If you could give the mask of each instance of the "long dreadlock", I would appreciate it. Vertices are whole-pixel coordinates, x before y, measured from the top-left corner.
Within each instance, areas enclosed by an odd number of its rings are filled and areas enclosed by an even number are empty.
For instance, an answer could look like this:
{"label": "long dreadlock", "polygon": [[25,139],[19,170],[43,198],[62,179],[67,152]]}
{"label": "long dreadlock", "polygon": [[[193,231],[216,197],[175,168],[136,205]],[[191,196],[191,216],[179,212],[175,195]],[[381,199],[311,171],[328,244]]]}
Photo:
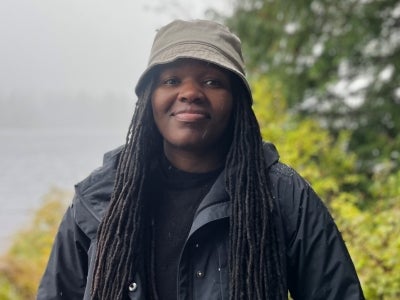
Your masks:
{"label": "long dreadlock", "polygon": [[226,160],[226,187],[232,203],[232,214],[230,220],[230,238],[231,242],[230,257],[230,299],[234,300],[245,299],[287,299],[286,279],[282,273],[283,266],[281,257],[282,253],[272,215],[273,199],[268,188],[268,175],[260,129],[254,113],[249,104],[247,93],[238,82],[233,84],[236,106],[234,113],[234,130],[232,144]]}
{"label": "long dreadlock", "polygon": [[[230,300],[250,299],[262,299],[279,300],[287,298],[286,281],[282,273],[281,251],[272,215],[273,200],[268,188],[267,168],[262,146],[262,141],[258,124],[250,104],[249,97],[240,80],[234,77],[232,83],[234,99],[233,132],[232,142],[225,161],[226,177],[226,187],[232,203],[232,212],[230,222],[230,243],[231,247],[229,256],[230,268]],[[115,185],[109,209],[100,225],[98,233],[98,244],[92,289],[93,300],[106,299],[122,300],[127,298],[128,285],[133,280],[132,276],[139,271],[140,261],[146,261],[146,265],[141,271],[145,273],[146,282],[144,288],[149,299],[157,299],[153,278],[154,272],[154,263],[143,253],[152,253],[145,247],[154,247],[154,243],[148,240],[151,234],[147,234],[144,214],[146,209],[145,182],[149,169],[151,159],[161,151],[161,138],[155,126],[151,110],[150,100],[153,83],[149,83],[139,96],[136,109],[131,122],[124,149],[119,160]]]}
{"label": "long dreadlock", "polygon": [[118,163],[115,185],[111,198],[110,206],[99,227],[98,234],[98,245],[96,257],[92,290],[92,300],[111,299],[119,300],[125,299],[129,283],[133,280],[132,275],[137,272],[138,262],[143,255],[143,249],[146,244],[138,241],[143,241],[145,227],[144,220],[144,206],[145,180],[149,167],[149,160],[156,149],[161,147],[155,145],[160,138],[156,138],[157,134],[153,122],[146,122],[153,119],[150,105],[148,105],[151,94],[153,82],[149,82],[149,89],[144,89],[137,102],[135,111],[128,132],[125,145]]}

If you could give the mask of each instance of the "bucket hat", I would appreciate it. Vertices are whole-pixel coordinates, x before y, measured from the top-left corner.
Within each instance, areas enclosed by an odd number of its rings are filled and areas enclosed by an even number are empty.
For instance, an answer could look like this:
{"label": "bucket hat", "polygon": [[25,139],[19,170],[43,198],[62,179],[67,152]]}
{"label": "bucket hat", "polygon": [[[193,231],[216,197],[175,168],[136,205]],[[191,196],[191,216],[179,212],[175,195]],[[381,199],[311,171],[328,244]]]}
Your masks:
{"label": "bucket hat", "polygon": [[246,78],[244,61],[242,55],[240,39],[225,26],[216,22],[207,20],[192,20],[190,21],[176,20],[158,30],[153,42],[147,67],[139,79],[135,89],[137,95],[146,84],[147,79],[154,67],[161,65],[170,63],[181,58],[189,58],[201,60],[212,63],[230,71],[237,75],[242,81],[249,94],[250,101],[252,101],[250,87]]}

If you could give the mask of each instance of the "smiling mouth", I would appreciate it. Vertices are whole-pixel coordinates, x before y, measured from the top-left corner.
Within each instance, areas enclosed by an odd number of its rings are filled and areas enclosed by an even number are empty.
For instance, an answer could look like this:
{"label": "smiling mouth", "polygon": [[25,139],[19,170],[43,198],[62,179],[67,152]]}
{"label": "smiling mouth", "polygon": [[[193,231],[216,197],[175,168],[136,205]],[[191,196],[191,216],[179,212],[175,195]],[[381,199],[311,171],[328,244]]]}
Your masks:
{"label": "smiling mouth", "polygon": [[195,111],[182,111],[180,112],[179,112],[171,114],[176,120],[183,122],[196,122],[208,119],[210,119],[210,117],[207,113]]}

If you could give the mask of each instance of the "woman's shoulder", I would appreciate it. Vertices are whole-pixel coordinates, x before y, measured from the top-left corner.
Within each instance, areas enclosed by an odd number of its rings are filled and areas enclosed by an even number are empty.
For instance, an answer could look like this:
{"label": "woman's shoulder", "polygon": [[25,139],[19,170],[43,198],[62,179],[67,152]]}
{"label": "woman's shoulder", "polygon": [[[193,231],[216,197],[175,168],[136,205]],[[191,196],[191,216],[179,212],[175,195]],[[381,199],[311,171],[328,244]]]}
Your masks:
{"label": "woman's shoulder", "polygon": [[108,186],[114,182],[116,172],[120,155],[122,151],[122,146],[115,149],[104,154],[103,159],[103,165],[93,171],[83,180],[75,185],[75,190],[82,196],[88,196],[96,191],[103,186],[105,187]]}
{"label": "woman's shoulder", "polygon": [[118,147],[118,148],[106,153],[103,160],[103,165],[95,170],[86,178],[77,184],[75,186],[75,194],[72,205],[73,213],[75,221],[82,231],[91,238],[95,238],[98,226],[109,205],[114,185],[115,178],[118,165],[118,161],[123,147]]}
{"label": "woman's shoulder", "polygon": [[309,187],[309,183],[291,167],[285,164],[280,161],[280,156],[276,147],[273,143],[267,142],[263,142],[263,148],[266,162],[268,170],[268,175],[270,182],[270,184],[275,185],[280,184],[289,185],[301,189]]}
{"label": "woman's shoulder", "polygon": [[327,213],[326,207],[307,181],[295,170],[291,167],[277,160],[268,167],[268,182],[272,196],[283,224],[287,239],[291,240],[296,233],[297,233],[299,224],[303,222],[308,214],[314,214],[318,215]]}

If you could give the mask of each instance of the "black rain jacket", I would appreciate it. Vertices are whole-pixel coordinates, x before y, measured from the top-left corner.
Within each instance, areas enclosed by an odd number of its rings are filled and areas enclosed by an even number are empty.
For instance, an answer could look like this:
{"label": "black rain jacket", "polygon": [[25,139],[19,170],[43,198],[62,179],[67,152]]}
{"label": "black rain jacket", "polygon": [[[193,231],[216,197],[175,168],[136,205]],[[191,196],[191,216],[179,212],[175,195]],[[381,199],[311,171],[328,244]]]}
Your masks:
{"label": "black rain jacket", "polygon": [[[271,192],[275,200],[274,215],[282,245],[286,252],[284,256],[286,266],[282,273],[287,275],[288,288],[294,300],[355,300],[364,299],[360,284],[351,259],[340,234],[329,212],[307,182],[298,175],[294,170],[279,162],[275,147],[271,144],[264,144],[268,167]],[[94,171],[91,175],[76,186],[76,192],[72,204],[66,211],[55,240],[49,261],[38,290],[37,300],[76,299],[89,300],[96,249],[96,235],[98,226],[109,204],[111,193],[113,189],[118,160],[121,148],[105,154],[103,167]],[[229,299],[228,278],[228,257],[230,202],[224,187],[224,172],[222,172],[198,208],[183,250],[177,274],[179,300],[222,300]],[[130,299],[141,300],[146,299],[142,290],[142,279],[136,276],[135,281],[126,287]]]}

